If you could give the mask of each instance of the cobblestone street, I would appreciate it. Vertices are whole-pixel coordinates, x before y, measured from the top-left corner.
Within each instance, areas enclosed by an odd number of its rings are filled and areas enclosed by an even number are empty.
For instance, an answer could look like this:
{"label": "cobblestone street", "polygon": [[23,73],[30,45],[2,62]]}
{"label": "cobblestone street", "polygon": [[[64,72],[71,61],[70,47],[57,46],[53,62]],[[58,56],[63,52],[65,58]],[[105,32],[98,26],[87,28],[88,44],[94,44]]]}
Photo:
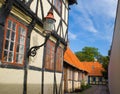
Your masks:
{"label": "cobblestone street", "polygon": [[105,85],[92,85],[92,87],[82,92],[76,93],[67,93],[70,94],[109,94],[109,91],[107,86]]}

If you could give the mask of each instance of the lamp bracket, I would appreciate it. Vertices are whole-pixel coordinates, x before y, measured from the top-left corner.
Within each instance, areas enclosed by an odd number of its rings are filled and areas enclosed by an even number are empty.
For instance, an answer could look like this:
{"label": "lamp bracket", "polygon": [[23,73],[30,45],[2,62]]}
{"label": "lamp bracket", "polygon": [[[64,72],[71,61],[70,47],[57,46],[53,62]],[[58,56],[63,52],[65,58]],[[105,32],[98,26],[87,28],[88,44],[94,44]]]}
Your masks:
{"label": "lamp bracket", "polygon": [[47,34],[45,38],[45,42],[42,44],[38,46],[34,46],[29,49],[28,53],[28,57],[30,56],[34,57],[37,53],[37,50],[41,48],[40,47],[44,46],[49,38],[50,36],[50,34]]}

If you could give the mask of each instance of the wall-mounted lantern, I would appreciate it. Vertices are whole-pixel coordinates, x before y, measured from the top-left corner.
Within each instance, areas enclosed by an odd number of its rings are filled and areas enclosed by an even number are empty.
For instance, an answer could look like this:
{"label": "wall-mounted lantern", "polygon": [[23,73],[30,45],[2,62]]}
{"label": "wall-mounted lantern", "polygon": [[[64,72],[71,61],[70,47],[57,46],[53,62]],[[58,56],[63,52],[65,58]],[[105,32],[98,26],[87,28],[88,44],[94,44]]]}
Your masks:
{"label": "wall-mounted lantern", "polygon": [[43,22],[44,26],[43,27],[46,33],[52,32],[54,28],[54,25],[56,21],[54,18],[53,11],[51,8],[47,15],[44,19],[44,24]]}
{"label": "wall-mounted lantern", "polygon": [[44,43],[38,46],[34,46],[29,49],[28,54],[28,58],[30,56],[34,57],[36,54],[38,49],[46,44],[47,40],[48,40],[50,35],[54,28],[54,25],[56,21],[54,18],[52,7],[45,18],[44,17],[43,23],[44,33],[46,33],[46,38]]}

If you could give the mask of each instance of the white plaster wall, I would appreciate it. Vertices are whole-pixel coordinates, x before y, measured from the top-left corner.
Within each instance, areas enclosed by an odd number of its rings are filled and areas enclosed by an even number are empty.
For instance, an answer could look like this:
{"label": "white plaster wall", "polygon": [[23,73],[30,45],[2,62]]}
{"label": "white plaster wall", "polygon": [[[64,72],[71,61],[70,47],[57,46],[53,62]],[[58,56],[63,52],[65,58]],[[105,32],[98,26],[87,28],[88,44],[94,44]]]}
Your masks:
{"label": "white plaster wall", "polygon": [[54,73],[50,72],[52,73],[48,72],[45,72],[44,75],[44,94],[53,94],[53,89],[54,77]]}
{"label": "white plaster wall", "polygon": [[80,90],[81,86],[81,82],[78,82],[78,87]]}
{"label": "white plaster wall", "polygon": [[78,83],[79,82],[74,81],[74,90],[75,90],[79,88]]}
{"label": "white plaster wall", "polygon": [[72,90],[72,81],[68,81],[68,92],[71,92]]}
{"label": "white plaster wall", "polygon": [[59,92],[60,86],[61,81],[62,73],[56,73],[57,86],[57,89]]}
{"label": "white plaster wall", "polygon": [[35,13],[36,10],[37,0],[33,0],[33,2],[31,4],[30,9]]}
{"label": "white plaster wall", "polygon": [[38,71],[28,70],[28,74],[27,85],[27,94],[41,94],[41,84],[42,80],[41,71]]}
{"label": "white plaster wall", "polygon": [[65,5],[63,3],[62,8],[62,18],[64,19],[65,14],[64,10],[65,12]]}
{"label": "white plaster wall", "polygon": [[24,72],[23,70],[13,69],[0,68],[0,94],[22,94],[23,92],[23,86]]}
{"label": "white plaster wall", "polygon": [[[44,46],[41,46],[43,47],[39,47],[41,48],[37,50],[37,54],[33,57],[30,56],[29,59],[29,65],[31,65],[37,67],[42,68],[43,58]],[[43,37],[39,34],[33,30],[31,34],[30,47],[30,48],[34,46],[38,46],[42,44],[43,42],[44,44],[45,38]]]}

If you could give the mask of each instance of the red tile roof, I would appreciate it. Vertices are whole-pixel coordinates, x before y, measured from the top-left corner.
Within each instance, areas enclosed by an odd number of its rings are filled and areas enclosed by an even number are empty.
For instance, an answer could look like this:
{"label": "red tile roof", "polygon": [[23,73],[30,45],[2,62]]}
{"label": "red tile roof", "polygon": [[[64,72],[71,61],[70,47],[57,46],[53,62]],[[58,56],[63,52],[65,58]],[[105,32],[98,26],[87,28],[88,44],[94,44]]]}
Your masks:
{"label": "red tile roof", "polygon": [[101,70],[102,71],[104,71],[104,68],[101,66],[103,65],[98,62],[80,62],[78,58],[76,56],[70,49],[68,46],[67,49],[64,55],[64,61],[67,61],[65,62],[76,68],[84,71],[88,72],[90,76],[102,76]]}
{"label": "red tile roof", "polygon": [[85,68],[88,72],[90,76],[102,76],[102,73],[100,72],[105,71],[102,65],[103,64],[101,64],[98,62],[83,62]]}
{"label": "red tile roof", "polygon": [[67,47],[67,49],[64,55],[64,61],[65,61],[72,66],[76,68],[81,70],[86,71],[84,67],[83,63],[81,63],[74,53],[71,51],[69,47]]}

